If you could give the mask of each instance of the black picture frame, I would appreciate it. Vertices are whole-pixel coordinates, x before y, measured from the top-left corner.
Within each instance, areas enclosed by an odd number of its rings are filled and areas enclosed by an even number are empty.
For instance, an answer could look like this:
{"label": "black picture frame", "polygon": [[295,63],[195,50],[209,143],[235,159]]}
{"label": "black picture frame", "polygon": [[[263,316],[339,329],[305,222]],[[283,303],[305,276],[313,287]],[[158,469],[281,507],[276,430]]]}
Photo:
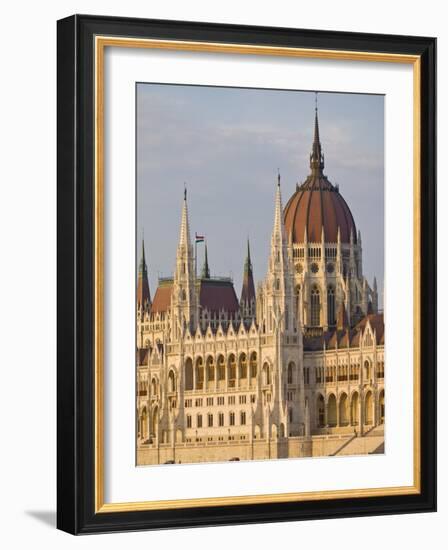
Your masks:
{"label": "black picture frame", "polygon": [[[281,521],[427,512],[436,511],[436,42],[434,38],[264,27],[78,15],[57,21],[57,83],[58,103],[57,107],[58,255],[57,421],[57,527],[72,534]],[[95,131],[94,124],[94,64],[93,41],[97,35],[269,46],[417,55],[421,61],[421,149],[420,153],[421,179],[421,270],[420,274],[421,396],[421,490],[419,494],[290,502],[115,512],[95,512],[94,424],[95,408],[94,373],[95,258],[94,227],[95,219],[94,196]]]}

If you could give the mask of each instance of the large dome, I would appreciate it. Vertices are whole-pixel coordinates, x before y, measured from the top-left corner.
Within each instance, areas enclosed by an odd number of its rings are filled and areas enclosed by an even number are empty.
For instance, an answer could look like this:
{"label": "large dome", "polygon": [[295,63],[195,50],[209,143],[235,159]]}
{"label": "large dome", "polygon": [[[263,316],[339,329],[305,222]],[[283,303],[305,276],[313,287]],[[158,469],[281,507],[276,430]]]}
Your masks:
{"label": "large dome", "polygon": [[284,210],[284,221],[287,237],[291,237],[293,243],[303,243],[306,229],[308,242],[321,242],[322,228],[324,229],[324,237],[326,242],[337,242],[338,227],[340,231],[340,238],[342,243],[349,243],[351,232],[355,244],[357,240],[356,226],[350,210],[346,202],[340,194],[338,188],[332,185],[323,173],[324,163],[324,156],[321,150],[318,121],[316,109],[314,139],[310,161],[311,172],[303,184],[297,187],[296,191],[289,200]]}
{"label": "large dome", "polygon": [[303,243],[306,228],[308,242],[321,242],[322,228],[324,228],[324,237],[326,242],[337,242],[338,227],[340,231],[341,243],[350,243],[350,233],[353,232],[353,239],[356,244],[357,236],[355,222],[348,206],[336,187],[331,184],[324,175],[317,177],[309,176],[305,182],[299,187],[289,200],[284,210],[284,223],[287,236],[291,235],[292,243]]}

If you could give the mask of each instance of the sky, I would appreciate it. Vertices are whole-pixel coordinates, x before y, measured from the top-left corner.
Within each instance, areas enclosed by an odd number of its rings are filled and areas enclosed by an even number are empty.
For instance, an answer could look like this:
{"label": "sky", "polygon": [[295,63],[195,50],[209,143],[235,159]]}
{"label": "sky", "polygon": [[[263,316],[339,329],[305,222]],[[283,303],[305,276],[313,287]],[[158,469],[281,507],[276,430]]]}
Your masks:
{"label": "sky", "polygon": [[[309,156],[313,137],[315,92],[249,89],[140,83],[137,87],[136,131],[137,141],[137,221],[136,225],[138,261],[141,253],[141,239],[144,232],[146,257],[149,271],[151,296],[154,296],[159,276],[172,276],[174,270],[184,189],[186,183],[191,234],[206,235],[211,276],[232,276],[236,292],[240,296],[247,237],[250,241],[255,283],[263,279],[266,273],[274,214],[274,201],[278,170],[280,171],[283,206],[309,172]],[[362,236],[364,274],[371,285],[376,274],[381,306],[384,274],[384,97],[380,95],[350,94],[318,91],[318,104],[320,137],[325,160],[324,172],[333,184],[338,184],[340,192],[348,204]],[[202,269],[204,245],[198,243],[198,272]]]}

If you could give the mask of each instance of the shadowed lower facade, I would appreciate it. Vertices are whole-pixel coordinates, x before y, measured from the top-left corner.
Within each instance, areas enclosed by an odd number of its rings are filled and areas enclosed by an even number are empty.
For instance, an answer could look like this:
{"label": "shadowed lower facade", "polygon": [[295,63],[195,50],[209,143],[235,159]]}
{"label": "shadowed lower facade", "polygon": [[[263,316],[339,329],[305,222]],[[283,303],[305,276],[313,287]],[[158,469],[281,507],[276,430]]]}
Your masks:
{"label": "shadowed lower facade", "polygon": [[181,463],[374,453],[384,452],[384,318],[379,310],[376,279],[371,287],[362,272],[362,241],[347,203],[325,175],[316,110],[309,176],[300,184],[283,209],[279,176],[273,206],[273,225],[268,266],[264,280],[255,287],[249,244],[247,249],[241,293],[238,299],[231,279],[211,276],[207,252],[201,274],[197,276],[190,232],[186,191],[182,205],[179,240],[173,277],[161,279],[152,299],[148,282],[148,270],[143,243],[137,283],[137,464]]}

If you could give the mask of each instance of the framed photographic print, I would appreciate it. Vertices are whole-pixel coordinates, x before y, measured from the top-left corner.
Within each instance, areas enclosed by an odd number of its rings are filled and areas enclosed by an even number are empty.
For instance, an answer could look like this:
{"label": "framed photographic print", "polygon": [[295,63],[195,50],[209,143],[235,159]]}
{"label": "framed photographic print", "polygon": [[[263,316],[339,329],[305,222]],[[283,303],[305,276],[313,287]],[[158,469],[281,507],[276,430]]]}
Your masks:
{"label": "framed photographic print", "polygon": [[436,420],[435,39],[428,38],[73,15],[58,22],[58,527],[72,534],[430,511],[436,508]]}

